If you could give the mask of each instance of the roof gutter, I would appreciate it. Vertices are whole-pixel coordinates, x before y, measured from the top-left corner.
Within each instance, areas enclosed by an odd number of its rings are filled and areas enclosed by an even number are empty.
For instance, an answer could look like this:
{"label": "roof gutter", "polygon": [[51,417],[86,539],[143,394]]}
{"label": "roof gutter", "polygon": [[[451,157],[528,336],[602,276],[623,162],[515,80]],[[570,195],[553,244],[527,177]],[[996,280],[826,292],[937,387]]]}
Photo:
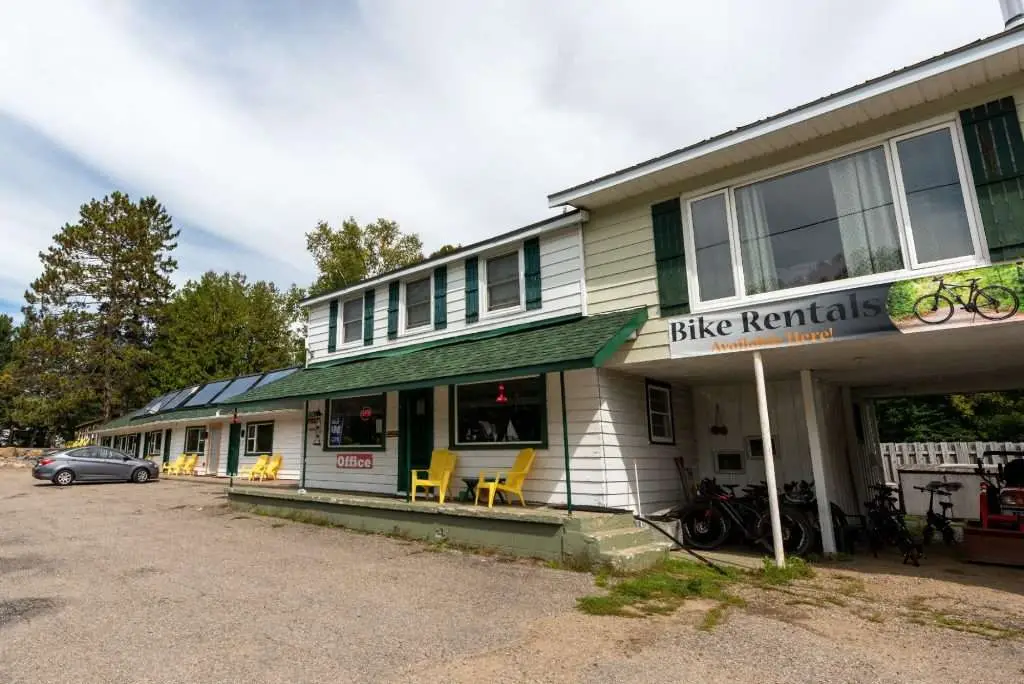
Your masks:
{"label": "roof gutter", "polygon": [[700,158],[836,111],[843,108],[896,90],[943,73],[1024,45],[1024,29],[1018,27],[902,69],[754,123],[580,185],[548,195],[548,203],[551,208],[576,204],[593,193],[600,192]]}

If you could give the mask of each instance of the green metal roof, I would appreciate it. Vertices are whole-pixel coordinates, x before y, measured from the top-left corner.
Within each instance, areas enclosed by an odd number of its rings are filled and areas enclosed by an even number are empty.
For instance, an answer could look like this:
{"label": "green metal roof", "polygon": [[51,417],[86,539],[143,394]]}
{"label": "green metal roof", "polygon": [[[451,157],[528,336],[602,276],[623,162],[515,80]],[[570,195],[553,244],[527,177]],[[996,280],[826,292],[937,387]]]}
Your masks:
{"label": "green metal roof", "polygon": [[338,397],[505,378],[512,376],[596,367],[601,365],[647,321],[647,308],[642,308],[561,321],[545,327],[523,330],[517,327],[506,334],[480,339],[453,339],[450,344],[429,348],[419,348],[405,353],[305,369],[278,381],[242,394],[231,403],[244,404],[294,398]]}
{"label": "green metal roof", "polygon": [[[235,410],[230,406],[201,407],[174,411],[136,418],[132,419],[132,413],[112,420],[107,423],[96,428],[95,432],[104,432],[127,427],[143,426],[149,424],[176,421],[196,420],[216,416],[219,411],[223,412],[221,416],[228,419]],[[239,415],[243,415],[272,410],[301,410],[302,406],[298,403],[278,403],[271,405],[265,405],[247,404],[244,408],[240,407],[238,411]]]}

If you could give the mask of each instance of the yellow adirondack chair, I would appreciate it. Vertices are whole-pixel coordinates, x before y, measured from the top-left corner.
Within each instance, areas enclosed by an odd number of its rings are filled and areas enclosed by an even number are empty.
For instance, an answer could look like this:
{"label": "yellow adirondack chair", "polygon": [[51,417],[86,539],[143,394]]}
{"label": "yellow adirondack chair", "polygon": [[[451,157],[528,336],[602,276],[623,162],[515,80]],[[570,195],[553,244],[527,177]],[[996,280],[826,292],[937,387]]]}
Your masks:
{"label": "yellow adirondack chair", "polygon": [[279,454],[275,454],[267,463],[259,475],[259,480],[276,480],[283,462],[283,457]]}
{"label": "yellow adirondack chair", "polygon": [[[479,502],[480,492],[484,489],[488,490],[488,507],[492,508],[496,493],[500,491],[517,495],[524,507],[525,502],[522,492],[523,485],[532,468],[535,457],[535,450],[531,448],[521,449],[510,471],[497,473],[491,481],[486,480],[485,473],[481,470],[476,491],[475,503]],[[500,481],[504,478],[504,482]]]}
{"label": "yellow adirondack chair", "polygon": [[457,454],[451,451],[443,449],[437,449],[432,452],[429,470],[411,470],[411,500],[416,501],[416,491],[418,487],[438,487],[438,503],[443,505],[450,480],[454,472],[457,458]]}
{"label": "yellow adirondack chair", "polygon": [[241,471],[240,476],[244,476],[251,481],[262,475],[263,470],[267,465],[269,459],[269,455],[260,455],[254,465]]}
{"label": "yellow adirondack chair", "polygon": [[195,475],[196,466],[199,458],[199,454],[187,454],[183,465],[181,467],[176,473],[182,475]]}
{"label": "yellow adirondack chair", "polygon": [[183,467],[186,457],[183,453],[172,462],[163,463],[161,466],[161,474],[176,474]]}

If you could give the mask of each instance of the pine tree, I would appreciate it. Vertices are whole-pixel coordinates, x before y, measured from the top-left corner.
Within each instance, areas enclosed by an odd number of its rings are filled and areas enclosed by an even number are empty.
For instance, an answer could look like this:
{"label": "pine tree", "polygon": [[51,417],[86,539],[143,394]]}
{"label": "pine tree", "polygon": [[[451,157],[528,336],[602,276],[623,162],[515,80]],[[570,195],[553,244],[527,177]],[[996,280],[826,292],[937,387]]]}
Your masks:
{"label": "pine tree", "polygon": [[81,207],[78,222],[64,225],[47,251],[40,254],[43,272],[26,293],[23,325],[15,353],[15,376],[23,394],[16,400],[15,417],[22,424],[39,425],[67,434],[77,421],[95,417],[108,419],[138,404],[148,396],[148,374],[153,362],[152,345],[173,287],[169,277],[178,264],[171,256],[179,232],[173,228],[172,219],[153,196],[134,202],[124,193],[115,192],[101,200],[94,199]]}

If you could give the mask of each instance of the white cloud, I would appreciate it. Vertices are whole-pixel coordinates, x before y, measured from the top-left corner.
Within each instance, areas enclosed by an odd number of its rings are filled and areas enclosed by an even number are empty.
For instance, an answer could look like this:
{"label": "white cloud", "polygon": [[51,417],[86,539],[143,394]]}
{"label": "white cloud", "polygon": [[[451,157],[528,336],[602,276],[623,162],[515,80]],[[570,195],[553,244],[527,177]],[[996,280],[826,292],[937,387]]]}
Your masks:
{"label": "white cloud", "polygon": [[[771,3],[578,0],[559,2],[366,1],[338,15],[296,7],[288,22],[230,13],[252,6],[238,2],[211,18],[136,4],[81,0],[77,2],[2,3],[0,15],[0,112],[35,129],[99,173],[138,193],[156,194],[177,218],[257,251],[256,259],[239,249],[184,246],[178,256],[185,275],[211,268],[241,270],[284,283],[312,276],[302,234],[319,219],[390,217],[422,235],[429,249],[445,242],[470,242],[546,216],[546,194],[764,116],[997,31],[1002,26],[996,0],[865,0],[856,4],[790,0]],[[92,194],[106,193],[22,149],[4,159],[33,170],[15,191],[0,173],[0,268],[9,280],[28,282],[39,270],[33,256]],[[0,299],[14,291],[0,284]]]}

